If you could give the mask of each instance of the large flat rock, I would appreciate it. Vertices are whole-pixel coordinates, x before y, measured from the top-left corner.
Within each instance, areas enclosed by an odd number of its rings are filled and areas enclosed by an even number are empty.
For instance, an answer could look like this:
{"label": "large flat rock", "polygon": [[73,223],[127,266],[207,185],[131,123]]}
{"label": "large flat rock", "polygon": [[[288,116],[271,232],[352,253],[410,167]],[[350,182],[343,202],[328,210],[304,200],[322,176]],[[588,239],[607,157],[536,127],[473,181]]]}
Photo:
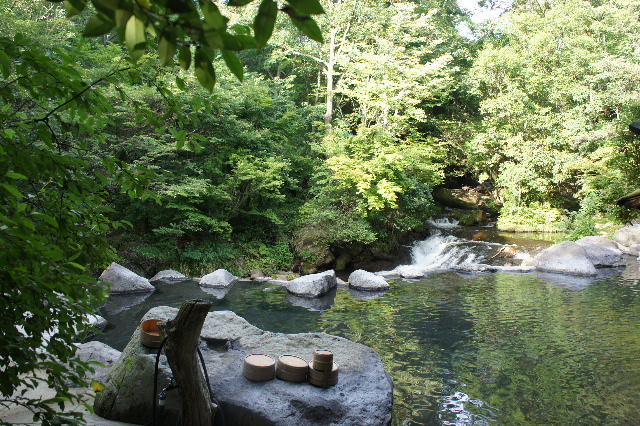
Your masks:
{"label": "large flat rock", "polygon": [[[201,335],[202,341],[201,347],[214,395],[221,404],[227,424],[237,426],[371,425],[389,425],[391,421],[393,385],[379,355],[372,349],[344,338],[321,333],[285,334],[263,331],[228,310],[208,313]],[[143,424],[150,422],[155,355],[155,351],[140,344],[137,330],[113,369],[104,389],[96,399],[95,412],[105,418]],[[319,349],[332,350],[334,361],[339,364],[339,381],[336,385],[326,389],[313,386],[308,383],[293,383],[276,379],[265,382],[252,382],[241,375],[245,356],[254,353],[268,354],[277,360],[280,355],[290,354],[300,356],[311,362],[314,352]],[[144,318],[173,319],[179,309],[159,306],[149,311]],[[171,418],[176,417],[179,410],[179,397],[172,390],[167,397],[166,414]],[[166,385],[169,372],[162,356],[158,378],[160,388]]]}
{"label": "large flat rock", "polygon": [[593,263],[589,257],[584,247],[572,241],[565,241],[547,248],[543,251],[533,260],[533,264],[538,270],[550,272],[571,274],[576,275],[593,276],[597,275],[597,271]]}

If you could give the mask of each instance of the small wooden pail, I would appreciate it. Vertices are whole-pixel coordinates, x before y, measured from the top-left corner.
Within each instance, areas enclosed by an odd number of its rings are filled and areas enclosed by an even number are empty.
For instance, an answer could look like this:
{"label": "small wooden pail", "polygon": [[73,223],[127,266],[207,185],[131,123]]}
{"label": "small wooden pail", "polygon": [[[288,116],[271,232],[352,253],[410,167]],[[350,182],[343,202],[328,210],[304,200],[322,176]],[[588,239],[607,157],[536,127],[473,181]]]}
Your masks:
{"label": "small wooden pail", "polygon": [[275,362],[273,358],[267,355],[261,354],[252,354],[245,357],[242,373],[243,376],[248,379],[254,381],[267,381],[273,379],[275,375]]}
{"label": "small wooden pail", "polygon": [[333,352],[326,350],[316,350],[314,355],[313,362],[313,369],[322,372],[331,371],[333,367]]}
{"label": "small wooden pail", "polygon": [[338,384],[338,373],[339,369],[338,364],[334,362],[332,365],[332,370],[330,371],[322,372],[314,369],[311,362],[309,365],[309,372],[308,381],[313,385],[325,388]]}
{"label": "small wooden pail", "polygon": [[276,376],[283,380],[293,382],[302,382],[307,379],[308,369],[308,362],[299,356],[291,355],[283,355],[279,357],[276,369]]}
{"label": "small wooden pail", "polygon": [[150,319],[143,321],[140,325],[140,340],[143,345],[150,347],[156,348],[160,346],[162,342],[158,326],[159,322],[164,321],[159,319]]}

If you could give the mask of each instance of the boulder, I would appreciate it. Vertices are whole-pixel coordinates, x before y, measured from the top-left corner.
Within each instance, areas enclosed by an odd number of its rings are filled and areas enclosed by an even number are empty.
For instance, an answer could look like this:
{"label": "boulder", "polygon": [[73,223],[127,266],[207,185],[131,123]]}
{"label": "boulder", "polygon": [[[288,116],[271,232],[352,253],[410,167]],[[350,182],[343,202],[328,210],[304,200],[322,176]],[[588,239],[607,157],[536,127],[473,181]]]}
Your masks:
{"label": "boulder", "polygon": [[640,226],[636,225],[628,225],[618,230],[614,235],[613,240],[623,246],[620,249],[630,254],[634,255],[638,255],[640,252]]}
{"label": "boulder", "polygon": [[78,344],[78,349],[76,353],[76,358],[82,361],[88,362],[98,363],[102,365],[92,365],[94,372],[88,372],[84,377],[86,380],[86,386],[90,388],[92,379],[103,384],[107,379],[107,377],[113,366],[121,355],[121,352],[103,343],[95,341],[91,341],[86,343]]}
{"label": "boulder", "polygon": [[228,271],[224,269],[219,269],[215,271],[202,277],[199,282],[199,286],[216,287],[229,287],[236,283],[239,279]]}
{"label": "boulder", "polygon": [[[308,333],[289,335],[264,331],[250,324],[242,318],[229,311],[215,311],[208,314],[201,333],[203,341],[200,346],[214,395],[222,407],[227,424],[237,426],[268,426],[355,425],[385,426],[391,424],[393,384],[383,365],[380,356],[370,348],[343,338],[322,333]],[[150,421],[153,397],[154,356],[152,350],[140,345],[138,329],[113,368],[103,391],[96,396],[95,413],[105,418],[145,424]],[[243,361],[248,354],[257,353],[267,354],[277,360],[280,355],[295,354],[311,361],[316,349],[327,349],[333,352],[335,362],[339,364],[339,377],[336,385],[326,389],[315,387],[306,382],[296,383],[275,379],[264,382],[253,382],[242,376]],[[179,397],[177,391],[168,391],[165,413],[169,418],[177,417],[179,410]],[[151,318],[170,319],[175,317],[179,309],[160,306],[149,311],[143,319]],[[167,374],[165,360],[160,358],[159,389],[165,386]]]}
{"label": "boulder", "polygon": [[357,290],[372,291],[382,291],[390,289],[390,286],[387,281],[383,277],[367,271],[360,269],[351,273],[348,279],[349,287]]}
{"label": "boulder", "polygon": [[161,280],[168,281],[172,281],[187,280],[188,278],[183,274],[177,271],[173,270],[164,270],[155,274],[149,281],[153,282]]}
{"label": "boulder", "polygon": [[618,248],[618,244],[613,240],[597,236],[589,236],[578,240],[575,242],[584,248],[589,258],[595,267],[618,267],[626,265],[626,260],[622,251]]}
{"label": "boulder", "polygon": [[85,317],[86,321],[85,322],[89,325],[99,330],[104,330],[108,324],[108,321],[103,317],[99,315],[86,315]]}
{"label": "boulder", "polygon": [[269,279],[263,271],[259,269],[252,269],[250,275],[250,279],[253,280],[267,280]]}
{"label": "boulder", "polygon": [[596,269],[583,246],[571,241],[564,241],[564,242],[551,246],[540,253],[535,257],[531,263],[538,269],[544,271],[588,276],[597,274]]}
{"label": "boulder", "polygon": [[305,297],[319,297],[327,293],[338,286],[334,269],[325,272],[298,277],[287,283],[286,287],[289,292],[295,295]]}
{"label": "boulder", "polygon": [[99,278],[102,281],[110,284],[109,290],[110,294],[119,294],[142,293],[152,292],[156,289],[150,282],[149,280],[136,274],[123,266],[113,262],[108,268],[103,271]]}
{"label": "boulder", "polygon": [[[155,367],[157,349],[144,346],[140,341],[140,331],[139,326],[134,332],[131,339],[103,382],[104,386],[103,391],[97,394],[94,403],[94,411],[98,416],[111,420],[140,424],[151,424],[153,415],[152,410],[154,398],[154,388],[157,382],[157,389],[161,390],[169,384],[172,373],[163,354],[160,358],[157,373]],[[176,392],[167,392],[166,410],[180,410],[181,403]],[[176,317],[177,309],[170,317],[166,316],[146,315],[143,320],[154,318],[167,319]],[[174,422],[164,424],[176,424]]]}

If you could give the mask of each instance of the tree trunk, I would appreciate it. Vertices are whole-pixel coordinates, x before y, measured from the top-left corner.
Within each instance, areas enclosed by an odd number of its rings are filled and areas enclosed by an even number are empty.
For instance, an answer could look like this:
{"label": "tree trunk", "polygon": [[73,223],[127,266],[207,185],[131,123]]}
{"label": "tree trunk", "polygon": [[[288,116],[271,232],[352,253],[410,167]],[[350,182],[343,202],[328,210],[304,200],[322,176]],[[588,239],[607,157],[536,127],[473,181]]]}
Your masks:
{"label": "tree trunk", "polygon": [[326,109],[324,118],[324,122],[327,127],[330,128],[333,118],[334,98],[334,72],[336,57],[335,58],[336,48],[336,37],[337,29],[333,29],[330,34],[329,51],[329,58],[326,64]]}
{"label": "tree trunk", "polygon": [[183,426],[212,426],[217,407],[211,402],[209,390],[202,371],[197,353],[197,348],[199,344],[201,330],[212,303],[204,300],[193,300],[184,302],[175,319],[160,323],[159,327],[163,337],[168,337],[165,346],[165,352],[174,377],[179,385],[182,397]]}

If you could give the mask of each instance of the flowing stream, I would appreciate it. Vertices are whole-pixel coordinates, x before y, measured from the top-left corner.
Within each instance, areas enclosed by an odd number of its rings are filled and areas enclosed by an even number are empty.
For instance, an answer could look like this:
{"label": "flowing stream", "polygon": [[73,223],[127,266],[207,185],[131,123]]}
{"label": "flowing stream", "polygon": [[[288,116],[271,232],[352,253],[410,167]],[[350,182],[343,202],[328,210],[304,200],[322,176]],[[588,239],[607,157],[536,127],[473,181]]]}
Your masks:
{"label": "flowing stream", "polygon": [[318,300],[301,299],[288,294],[285,288],[273,283],[239,282],[228,291],[206,292],[193,281],[158,284],[158,290],[151,295],[131,297],[115,297],[102,311],[112,325],[97,339],[121,350],[146,311],[155,305],[179,306],[185,299],[204,298],[214,301],[214,310],[231,310],[264,330],[289,333],[321,331],[342,336],[367,345],[377,350],[394,382],[394,426],[429,425],[437,426],[500,425],[640,425],[640,412],[636,407],[640,392],[640,283],[636,264],[595,278],[581,278],[551,274],[523,273],[460,273],[448,269],[458,265],[491,261],[510,262],[513,258],[490,259],[503,245],[516,246],[518,256],[530,255],[550,244],[538,239],[511,238],[486,229],[464,229],[441,221],[429,239],[414,246],[414,264],[401,266],[394,273],[420,271],[424,278],[391,280],[391,290],[382,294],[368,294],[341,288]]}

